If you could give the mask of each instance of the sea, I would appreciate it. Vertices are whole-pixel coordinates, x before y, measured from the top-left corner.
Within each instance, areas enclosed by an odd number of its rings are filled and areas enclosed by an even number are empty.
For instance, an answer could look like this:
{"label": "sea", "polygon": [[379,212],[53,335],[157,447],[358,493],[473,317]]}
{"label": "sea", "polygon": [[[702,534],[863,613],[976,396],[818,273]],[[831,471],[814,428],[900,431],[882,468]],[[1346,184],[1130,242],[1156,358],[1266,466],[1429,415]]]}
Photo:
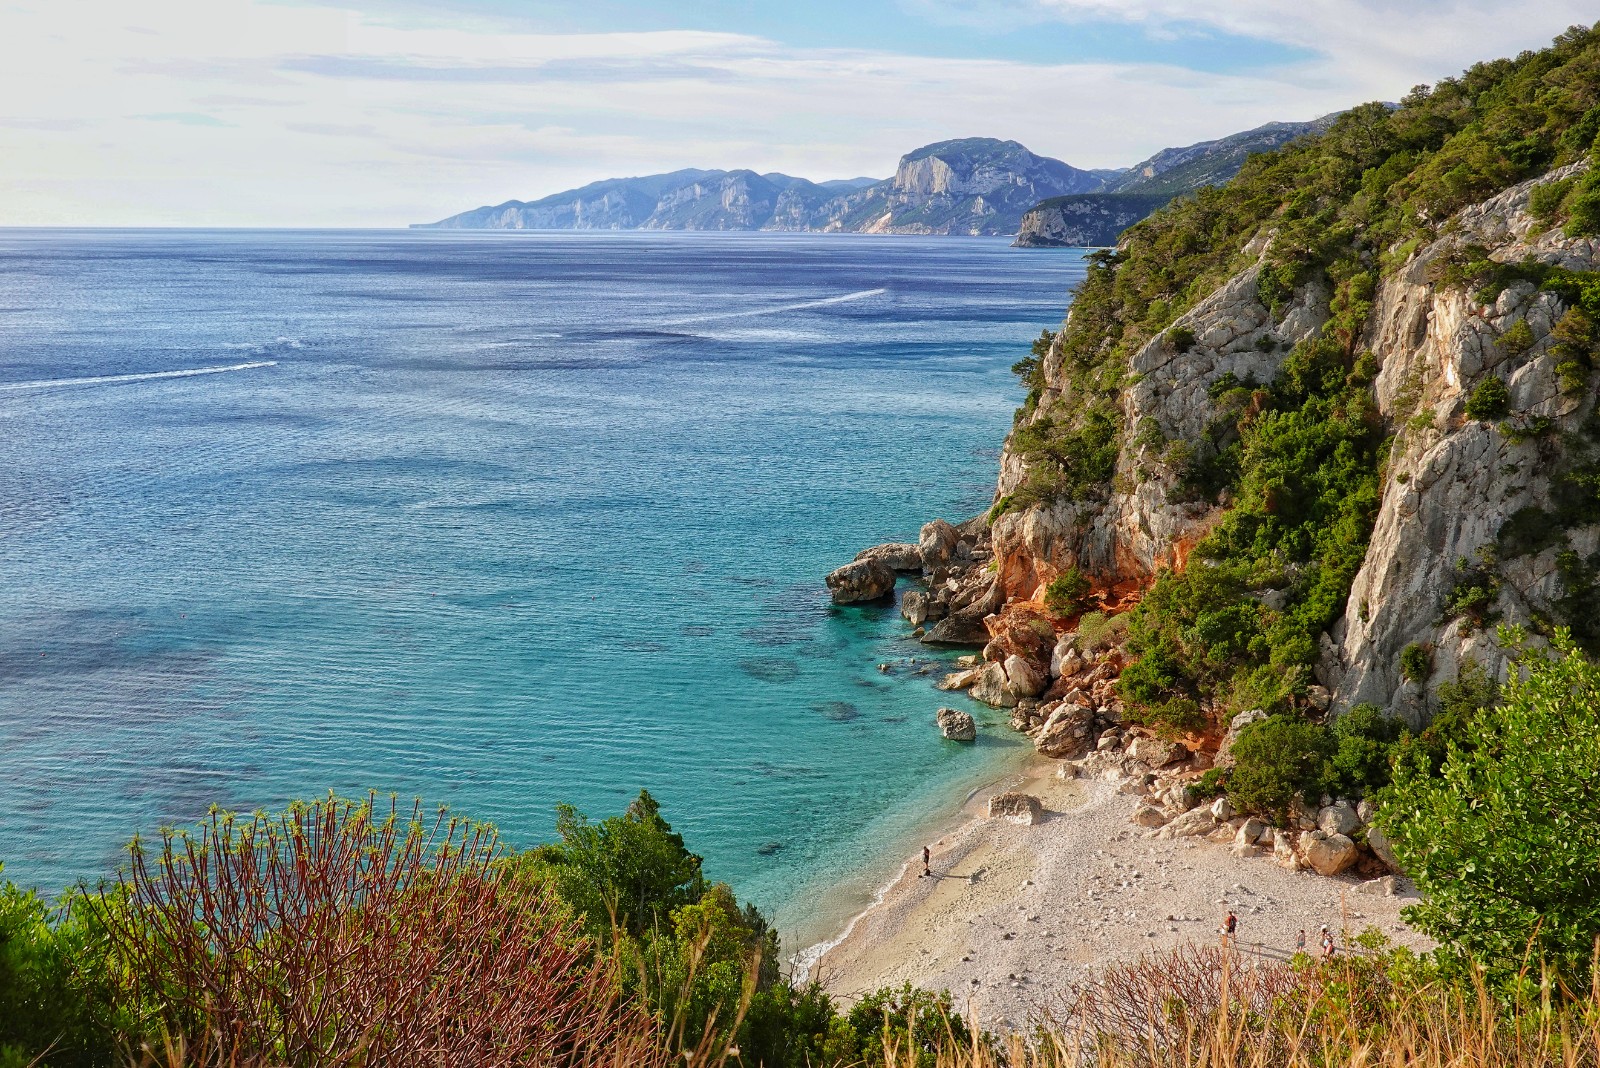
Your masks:
{"label": "sea", "polygon": [[[247,812],[326,794],[396,793],[496,824],[510,849],[551,839],[559,802],[601,819],[647,788],[715,877],[775,917],[793,945],[825,937],[904,861],[923,832],[1027,752],[999,715],[933,687],[956,654],[917,643],[893,605],[833,607],[821,578],[871,543],[913,539],[926,519],[972,517],[991,503],[998,449],[1022,394],[1009,370],[1041,330],[1056,327],[1083,268],[1082,250],[1014,250],[1004,240],[818,235],[385,231],[0,231],[0,857],[6,878],[47,893],[112,875],[131,836],[193,823],[213,805]],[[942,740],[933,713],[951,703],[972,709],[983,726],[975,746]]]}

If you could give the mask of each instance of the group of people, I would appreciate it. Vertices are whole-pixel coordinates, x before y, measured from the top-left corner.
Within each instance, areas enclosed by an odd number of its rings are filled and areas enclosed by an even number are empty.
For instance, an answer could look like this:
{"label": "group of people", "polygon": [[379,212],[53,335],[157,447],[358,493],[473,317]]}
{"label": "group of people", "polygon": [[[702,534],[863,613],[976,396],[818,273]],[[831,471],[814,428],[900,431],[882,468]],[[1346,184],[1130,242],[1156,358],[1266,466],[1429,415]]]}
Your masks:
{"label": "group of people", "polygon": [[[1237,942],[1238,916],[1233,910],[1229,909],[1219,929],[1223,947],[1235,946]],[[1329,960],[1335,956],[1337,949],[1333,935],[1328,925],[1324,924],[1320,928],[1320,946],[1319,953],[1322,959]],[[1307,952],[1307,932],[1303,928],[1298,931],[1295,948],[1297,954]]]}

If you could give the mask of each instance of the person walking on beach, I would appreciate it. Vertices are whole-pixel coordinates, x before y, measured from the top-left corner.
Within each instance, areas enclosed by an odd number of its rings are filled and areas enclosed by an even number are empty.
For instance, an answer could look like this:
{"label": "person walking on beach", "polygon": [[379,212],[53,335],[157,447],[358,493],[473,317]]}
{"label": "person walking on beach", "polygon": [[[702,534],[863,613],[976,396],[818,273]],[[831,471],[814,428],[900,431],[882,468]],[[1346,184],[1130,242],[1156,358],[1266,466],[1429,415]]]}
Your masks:
{"label": "person walking on beach", "polygon": [[1325,960],[1331,960],[1335,953],[1336,949],[1333,937],[1327,926],[1323,925],[1321,929],[1321,943],[1322,955]]}
{"label": "person walking on beach", "polygon": [[1306,947],[1306,932],[1303,928],[1298,931],[1295,948],[1297,954],[1304,952]]}
{"label": "person walking on beach", "polygon": [[922,850],[923,871],[919,877],[932,876],[930,865],[931,859],[931,852],[929,847],[925,845]]}
{"label": "person walking on beach", "polygon": [[1222,938],[1222,945],[1225,947],[1236,943],[1236,939],[1238,919],[1235,912],[1230,909],[1226,915],[1221,928]]}

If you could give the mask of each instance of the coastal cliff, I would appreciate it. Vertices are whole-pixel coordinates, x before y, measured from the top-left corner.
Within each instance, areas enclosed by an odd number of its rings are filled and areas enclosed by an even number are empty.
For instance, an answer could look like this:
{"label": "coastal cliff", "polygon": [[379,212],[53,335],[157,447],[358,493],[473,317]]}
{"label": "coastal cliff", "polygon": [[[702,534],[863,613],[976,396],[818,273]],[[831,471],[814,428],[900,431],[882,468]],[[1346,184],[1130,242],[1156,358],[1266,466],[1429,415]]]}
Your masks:
{"label": "coastal cliff", "polygon": [[1010,713],[1040,751],[1089,773],[1122,775],[1149,803],[1134,820],[1160,836],[1206,835],[1324,873],[1397,865],[1368,798],[1386,785],[1398,755],[1435,764],[1473,714],[1491,704],[1519,658],[1568,641],[1592,655],[1600,651],[1600,431],[1594,370],[1600,366],[1600,171],[1593,168],[1600,99],[1583,73],[1589,34],[1573,31],[1548,51],[1483,65],[1392,105],[1374,103],[1347,111],[1321,133],[1249,158],[1231,183],[1173,203],[1127,231],[1117,247],[1094,253],[1063,326],[1014,368],[1029,392],[1002,451],[993,508],[951,532],[961,547],[902,599],[902,612],[928,642],[969,642],[983,651],[942,685]]}

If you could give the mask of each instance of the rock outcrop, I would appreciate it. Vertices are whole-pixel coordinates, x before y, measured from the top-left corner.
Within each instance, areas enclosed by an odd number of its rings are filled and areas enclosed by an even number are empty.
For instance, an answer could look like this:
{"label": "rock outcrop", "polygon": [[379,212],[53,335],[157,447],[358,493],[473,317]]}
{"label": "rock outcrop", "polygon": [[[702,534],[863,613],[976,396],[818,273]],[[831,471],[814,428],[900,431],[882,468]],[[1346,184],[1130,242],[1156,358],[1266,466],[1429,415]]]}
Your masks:
{"label": "rock outcrop", "polygon": [[950,740],[965,742],[975,741],[977,732],[975,719],[969,712],[951,708],[940,708],[936,714],[936,723],[943,737]]}
{"label": "rock outcrop", "polygon": [[837,569],[826,576],[826,583],[835,604],[847,604],[882,600],[892,595],[896,581],[896,572],[879,559],[869,558],[854,561]]}

